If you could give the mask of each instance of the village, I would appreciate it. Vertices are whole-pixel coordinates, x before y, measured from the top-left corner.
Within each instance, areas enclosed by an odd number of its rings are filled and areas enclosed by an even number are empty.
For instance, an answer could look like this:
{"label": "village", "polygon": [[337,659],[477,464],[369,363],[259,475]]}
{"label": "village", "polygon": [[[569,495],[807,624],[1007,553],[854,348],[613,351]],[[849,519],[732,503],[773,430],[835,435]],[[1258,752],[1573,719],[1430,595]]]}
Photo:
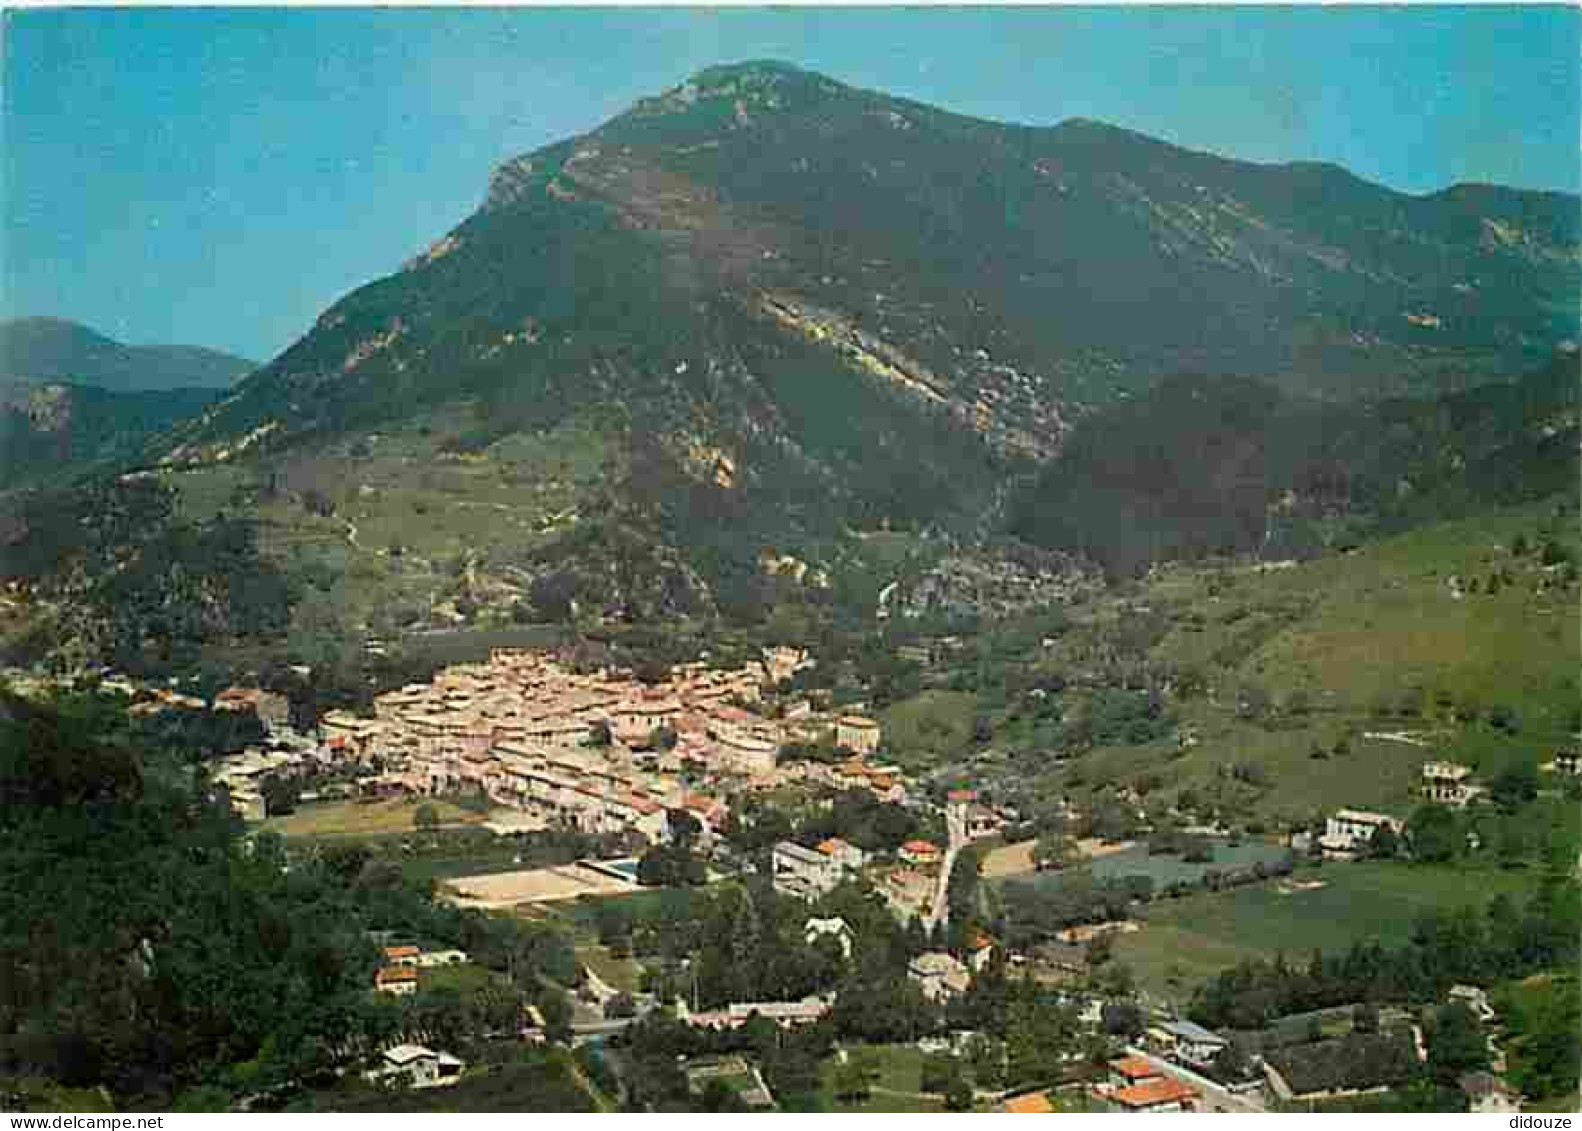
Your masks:
{"label": "village", "polygon": [[[232,688],[215,699],[218,710],[245,703],[259,710],[271,729],[268,749],[253,747],[219,764],[213,780],[227,787],[238,813],[249,819],[263,819],[258,780],[311,760],[320,764],[377,767],[357,780],[363,796],[437,796],[456,791],[475,791],[522,818],[518,828],[560,826],[587,832],[633,831],[652,844],[669,836],[668,813],[685,812],[700,822],[706,842],[720,831],[735,796],[802,784],[867,789],[879,800],[901,805],[908,796],[898,768],[866,762],[881,744],[879,723],[854,713],[816,713],[804,698],[763,710],[764,693],[811,662],[804,653],[778,648],[741,669],[715,671],[700,663],[679,666],[661,683],[643,684],[627,672],[576,673],[549,654],[497,649],[486,663],[445,668],[430,684],[409,686],[376,696],[372,718],[331,710],[320,719],[317,740],[304,739],[282,724],[268,693]],[[847,754],[839,764],[781,760],[786,745],[829,741]],[[168,694],[152,701],[155,706],[202,704]]]}
{"label": "village", "polygon": [[[1318,1045],[1246,1051],[1244,1039],[1196,1024],[1170,1006],[1099,986],[1094,952],[1138,926],[1129,918],[1062,930],[1045,944],[1016,949],[973,926],[944,946],[959,853],[976,843],[996,844],[1023,816],[961,787],[933,795],[884,758],[883,726],[849,705],[832,711],[780,692],[789,677],[816,661],[804,652],[779,648],[735,669],[685,664],[648,683],[620,670],[579,671],[551,653],[497,649],[486,662],[443,668],[432,681],[382,693],[368,716],[329,711],[311,738],[292,731],[279,696],[233,687],[215,697],[216,711],[254,711],[267,727],[267,742],[221,760],[212,774],[240,816],[253,823],[266,817],[265,781],[305,765],[349,770],[358,800],[482,795],[496,831],[561,830],[619,836],[632,846],[631,856],[454,878],[442,890],[456,905],[500,913],[641,891],[637,853],[680,842],[708,861],[709,880],[766,872],[776,894],[807,908],[802,934],[806,947],[832,950],[848,966],[866,942],[827,902],[840,891],[872,891],[899,925],[916,925],[933,944],[908,958],[904,977],[940,1019],[952,1016],[989,980],[1015,976],[1043,986],[1114,1056],[1056,1089],[974,1093],[974,1106],[1018,1113],[1081,1109],[1139,1112],[1254,1111],[1388,1091],[1375,1070],[1358,1086],[1308,1069],[1301,1058]],[[809,844],[776,840],[757,862],[730,842],[739,816],[763,796],[828,798],[854,792],[913,814],[940,836],[907,838],[886,851],[861,848],[837,832]],[[792,1000],[741,1000],[707,1008],[614,988],[589,968],[577,1009],[573,1043],[610,1040],[634,1022],[663,1009],[701,1033],[735,1034],[766,1022],[783,1031],[827,1024],[839,1000],[831,989]],[[1292,852],[1341,863],[1369,859],[1406,832],[1404,820],[1365,809],[1330,813],[1322,830],[1296,831],[1287,838]],[[431,970],[470,964],[465,952],[400,943],[387,946],[372,992],[403,998],[418,994]],[[451,1053],[408,1042],[390,1049],[369,1079],[435,1088],[464,1078],[464,1064]],[[1432,758],[1421,765],[1418,791],[1424,803],[1462,809],[1488,799],[1488,789],[1466,766]],[[1471,1072],[1461,1084],[1474,1111],[1519,1111],[1520,1100],[1497,1073]],[[1399,1044],[1404,1063],[1427,1058],[1422,1025],[1402,1012],[1373,1041]],[[1496,1015],[1482,987],[1457,984],[1446,999],[1488,1023]],[[960,1028],[918,1039],[918,1047],[949,1055],[976,1038]],[[163,690],[141,704],[144,712],[201,706]],[[545,1040],[542,1016],[530,1011],[521,1026],[522,1039]],[[1363,1039],[1329,1017],[1325,1042]],[[1576,755],[1558,750],[1549,769],[1574,776]],[[1126,844],[1086,848],[1094,857],[1128,848]],[[771,1090],[748,1064],[764,1099]],[[1117,1026],[1117,1010],[1138,1020]]]}

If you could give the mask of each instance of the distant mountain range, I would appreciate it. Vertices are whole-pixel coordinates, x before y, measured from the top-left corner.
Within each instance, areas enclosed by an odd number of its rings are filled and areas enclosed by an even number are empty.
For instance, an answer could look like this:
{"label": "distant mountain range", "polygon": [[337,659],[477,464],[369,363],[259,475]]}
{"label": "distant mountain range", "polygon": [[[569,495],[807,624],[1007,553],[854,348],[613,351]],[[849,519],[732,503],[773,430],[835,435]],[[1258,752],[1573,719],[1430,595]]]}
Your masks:
{"label": "distant mountain range", "polygon": [[244,359],[196,346],[126,346],[71,320],[52,318],[25,318],[0,322],[0,488],[44,481],[77,472],[100,460],[127,457],[151,436],[206,407],[255,364]]}
{"label": "distant mountain range", "polygon": [[178,389],[227,389],[256,366],[254,362],[216,350],[186,345],[128,346],[107,337],[79,323],[59,318],[32,317],[0,321],[0,380],[86,385],[112,392],[132,392]]}

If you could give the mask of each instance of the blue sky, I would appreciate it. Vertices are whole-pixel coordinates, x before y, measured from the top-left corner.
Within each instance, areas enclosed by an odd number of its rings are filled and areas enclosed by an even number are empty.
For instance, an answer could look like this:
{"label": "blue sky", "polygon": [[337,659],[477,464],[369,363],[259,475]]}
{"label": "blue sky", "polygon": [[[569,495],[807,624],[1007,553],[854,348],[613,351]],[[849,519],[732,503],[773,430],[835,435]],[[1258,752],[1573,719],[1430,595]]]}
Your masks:
{"label": "blue sky", "polygon": [[1425,192],[1470,179],[1575,191],[1582,186],[1582,16],[1570,8],[1004,9],[69,10],[8,13],[5,28],[0,314],[55,314],[81,320],[125,341],[202,343],[266,360],[296,339],[343,292],[388,272],[477,207],[493,165],[507,157],[584,130],[711,63],[773,57],[970,114],[1042,125],[1084,115],[1195,147],[1258,161],[1329,160],[1402,191]]}

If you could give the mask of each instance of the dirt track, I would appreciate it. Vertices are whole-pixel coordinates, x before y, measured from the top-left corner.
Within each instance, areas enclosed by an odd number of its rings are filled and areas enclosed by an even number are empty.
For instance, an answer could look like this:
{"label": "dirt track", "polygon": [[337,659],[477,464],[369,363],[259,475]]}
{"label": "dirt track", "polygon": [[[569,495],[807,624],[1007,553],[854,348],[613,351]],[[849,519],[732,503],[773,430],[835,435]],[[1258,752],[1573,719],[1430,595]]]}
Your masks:
{"label": "dirt track", "polygon": [[[982,876],[987,879],[1005,878],[1035,871],[1031,854],[1037,841],[1029,840],[992,849],[985,857],[982,867]],[[1077,842],[1077,849],[1083,858],[1091,859],[1121,851],[1133,846],[1133,841],[1110,843],[1090,838]]]}
{"label": "dirt track", "polygon": [[632,890],[633,885],[572,864],[555,867],[457,878],[446,885],[447,894],[453,903],[485,909],[503,909],[526,903],[550,902],[577,898],[586,895],[613,894]]}

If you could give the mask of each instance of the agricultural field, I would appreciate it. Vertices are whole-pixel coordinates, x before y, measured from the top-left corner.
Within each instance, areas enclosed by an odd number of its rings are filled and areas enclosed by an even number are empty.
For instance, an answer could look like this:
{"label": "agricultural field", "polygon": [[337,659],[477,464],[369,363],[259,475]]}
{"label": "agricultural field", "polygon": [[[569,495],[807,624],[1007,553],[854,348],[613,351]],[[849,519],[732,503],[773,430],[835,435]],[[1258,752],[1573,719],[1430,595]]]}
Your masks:
{"label": "agricultural field", "polygon": [[[1575,595],[1562,589],[1534,592],[1542,573],[1534,556],[1516,560],[1507,549],[1518,534],[1533,540],[1545,521],[1529,510],[1425,528],[1349,554],[1322,559],[1298,569],[1261,575],[1256,586],[1269,592],[1322,594],[1315,609],[1295,630],[1281,635],[1249,658],[1250,671],[1282,686],[1331,695],[1353,710],[1370,710],[1412,688],[1428,693],[1446,692],[1455,702],[1487,706],[1505,702],[1516,710],[1534,736],[1563,737],[1567,720],[1559,707],[1574,702],[1579,666],[1574,620]],[[1471,579],[1508,566],[1518,578],[1495,594],[1453,596],[1449,578]],[[1574,522],[1554,529],[1575,550]]]}
{"label": "agricultural field", "polygon": [[420,801],[408,798],[367,802],[345,801],[303,804],[290,814],[266,819],[261,826],[262,830],[288,837],[330,837],[383,835],[401,833],[416,834],[415,814],[422,805],[432,806],[437,812],[441,827],[474,825],[483,822],[484,816],[444,801]]}
{"label": "agricultural field", "polygon": [[473,995],[492,986],[507,984],[504,977],[480,965],[468,962],[454,965],[425,968],[419,971],[419,985],[422,992],[454,992],[463,996]]}
{"label": "agricultural field", "polygon": [[996,880],[1024,874],[1035,870],[1032,856],[1037,840],[1026,840],[1010,844],[998,844],[986,851],[981,859],[980,874],[984,880]]}
{"label": "agricultural field", "polygon": [[921,1092],[921,1075],[926,1054],[912,1045],[875,1045],[850,1048],[847,1054],[866,1058],[879,1070],[869,1098],[857,1103],[844,1103],[835,1095],[835,1078],[841,1063],[838,1054],[826,1061],[821,1070],[823,1085],[820,1097],[826,1111],[857,1113],[938,1113],[946,1111],[942,1097]]}
{"label": "agricultural field", "polygon": [[402,873],[406,878],[420,882],[431,881],[442,883],[462,877],[516,871],[523,868],[523,859],[519,849],[508,838],[497,838],[496,844],[486,848],[481,846],[453,852],[441,851],[427,851],[404,854],[399,861]]}
{"label": "agricultural field", "polygon": [[[1038,841],[1031,839],[1008,844],[997,841],[979,842],[987,845],[982,859],[980,875],[987,880],[1008,879],[1037,871],[1032,855]],[[1097,838],[1086,838],[1075,842],[1076,853],[1089,860],[1127,851],[1133,847],[1135,841],[1107,842]]]}
{"label": "agricultural field", "polygon": [[596,930],[599,908],[611,900],[619,900],[638,923],[656,920],[666,916],[678,921],[696,917],[699,911],[693,904],[713,897],[708,890],[697,888],[638,888],[619,893],[603,895],[587,895],[578,899],[547,905],[543,910],[549,917],[569,922],[576,928],[592,932]]}
{"label": "agricultural field", "polygon": [[446,882],[445,889],[448,897],[461,905],[494,910],[506,910],[518,905],[578,900],[590,895],[620,895],[632,890],[627,883],[576,863],[536,868],[492,871],[476,875],[458,876]]}
{"label": "agricultural field", "polygon": [[1257,864],[1271,865],[1289,858],[1289,850],[1278,845],[1260,841],[1247,841],[1233,847],[1222,843],[1215,843],[1212,862],[1190,863],[1178,855],[1150,855],[1145,844],[1133,844],[1115,851],[1090,856],[1081,866],[1007,879],[1003,883],[1003,893],[1018,898],[1036,898],[1038,891],[1054,889],[1090,876],[1096,880],[1118,880],[1133,877],[1146,877],[1152,880],[1157,891],[1177,882],[1196,884],[1209,874],[1248,869]]}
{"label": "agricultural field", "polygon": [[1244,959],[1272,957],[1280,951],[1301,962],[1315,949],[1333,952],[1370,939],[1391,948],[1408,943],[1415,919],[1426,912],[1482,905],[1501,891],[1521,900],[1535,890],[1537,877],[1527,872],[1391,863],[1360,862],[1302,869],[1288,879],[1154,903],[1145,910],[1143,930],[1115,937],[1115,954],[1130,966],[1145,989],[1181,1001],[1197,983]]}

